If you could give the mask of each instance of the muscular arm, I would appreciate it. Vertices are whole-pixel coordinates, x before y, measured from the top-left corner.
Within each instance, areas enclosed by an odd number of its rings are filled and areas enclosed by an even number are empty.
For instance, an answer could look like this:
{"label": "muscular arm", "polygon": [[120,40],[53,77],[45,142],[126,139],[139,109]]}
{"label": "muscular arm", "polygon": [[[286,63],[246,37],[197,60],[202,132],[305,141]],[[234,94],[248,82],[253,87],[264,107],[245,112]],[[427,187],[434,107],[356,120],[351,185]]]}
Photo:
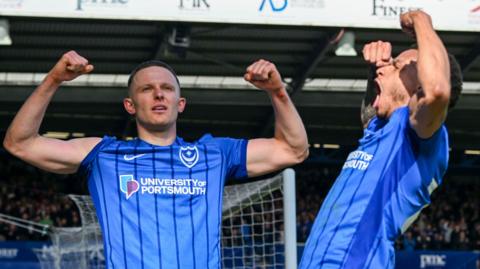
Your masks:
{"label": "muscular arm", "polygon": [[67,141],[42,137],[38,133],[39,129],[47,108],[54,94],[62,82],[67,80],[71,80],[84,73],[90,72],[93,68],[85,59],[74,52],[69,52],[63,56],[60,60],[26,101],[16,115],[7,131],[3,144],[5,148],[14,155],[27,162],[42,169],[52,172],[61,173],[72,173],[77,170],[81,162],[92,148],[100,141],[100,138],[87,138],[75,139]]}
{"label": "muscular arm", "polygon": [[448,57],[445,47],[433,28],[430,17],[426,13],[419,11],[404,13],[401,18],[402,27],[406,32],[415,36],[418,44],[418,56],[417,67],[418,77],[421,88],[412,97],[409,102],[410,116],[410,124],[420,138],[428,138],[432,136],[435,131],[439,129],[446,117],[450,94],[450,69]]}
{"label": "muscular arm", "polygon": [[272,63],[261,60],[248,67],[245,79],[257,87],[264,90],[268,93],[271,100],[275,116],[275,132],[273,138],[265,138],[253,139],[249,141],[247,151],[247,171],[249,176],[256,176],[277,170],[302,162],[308,155],[308,143],[306,131],[302,121],[291,100],[281,80],[280,74]]}

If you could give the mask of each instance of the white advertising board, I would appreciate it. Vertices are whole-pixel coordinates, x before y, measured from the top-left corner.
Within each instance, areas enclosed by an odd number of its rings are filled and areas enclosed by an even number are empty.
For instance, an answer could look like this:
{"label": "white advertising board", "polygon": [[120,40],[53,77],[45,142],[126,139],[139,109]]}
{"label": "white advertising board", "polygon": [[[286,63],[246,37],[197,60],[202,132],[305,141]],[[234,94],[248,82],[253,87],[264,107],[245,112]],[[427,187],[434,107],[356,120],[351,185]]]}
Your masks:
{"label": "white advertising board", "polygon": [[18,16],[107,19],[170,21],[224,23],[287,25],[292,25],[365,28],[399,28],[398,18],[400,13],[413,9],[422,9],[432,16],[434,25],[437,30],[456,31],[480,31],[480,0],[0,0],[0,16]]}

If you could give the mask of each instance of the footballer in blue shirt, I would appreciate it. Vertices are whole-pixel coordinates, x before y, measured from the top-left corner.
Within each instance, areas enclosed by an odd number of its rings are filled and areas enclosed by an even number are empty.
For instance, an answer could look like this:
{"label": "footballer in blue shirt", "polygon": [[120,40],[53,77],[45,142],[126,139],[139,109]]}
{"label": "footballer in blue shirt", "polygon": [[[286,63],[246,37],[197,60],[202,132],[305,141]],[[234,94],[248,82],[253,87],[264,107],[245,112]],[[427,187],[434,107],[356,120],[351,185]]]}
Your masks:
{"label": "footballer in blue shirt", "polygon": [[412,11],[401,15],[400,20],[402,29],[416,38],[417,48],[403,51],[394,60],[391,55],[392,49],[390,43],[381,41],[373,42],[364,46],[363,53],[365,61],[373,66],[375,71],[369,81],[362,117],[365,127],[363,136],[359,141],[359,147],[349,154],[340,173],[322,205],[306,244],[300,265],[300,269],[361,269],[394,268],[394,241],[414,221],[421,209],[429,204],[432,191],[440,184],[448,164],[448,138],[446,129],[443,124],[449,107],[453,107],[461,91],[461,71],[453,57],[449,56],[443,44],[433,28],[430,16],[422,11]]}
{"label": "footballer in blue shirt", "polygon": [[113,137],[72,139],[66,141],[43,137],[38,134],[39,128],[50,100],[63,82],[72,80],[93,70],[93,65],[74,51],[65,53],[19,110],[8,130],[4,142],[5,148],[16,156],[42,169],[57,173],[73,173],[83,169],[88,175],[88,186],[94,203],[104,239],[106,268],[221,268],[220,235],[223,187],[227,178],[243,178],[265,174],[303,161],[308,155],[307,135],[301,119],[290,99],[275,65],[265,60],[256,61],[246,69],[244,79],[268,94],[275,112],[275,132],[272,138],[246,140],[206,135],[194,142],[188,142],[177,136],[177,116],[185,110],[186,99],[181,96],[180,83],[173,69],[161,61],[150,61],[140,64],[131,74],[128,83],[128,95],[123,102],[125,110],[136,118],[138,138],[128,141],[117,140]]}

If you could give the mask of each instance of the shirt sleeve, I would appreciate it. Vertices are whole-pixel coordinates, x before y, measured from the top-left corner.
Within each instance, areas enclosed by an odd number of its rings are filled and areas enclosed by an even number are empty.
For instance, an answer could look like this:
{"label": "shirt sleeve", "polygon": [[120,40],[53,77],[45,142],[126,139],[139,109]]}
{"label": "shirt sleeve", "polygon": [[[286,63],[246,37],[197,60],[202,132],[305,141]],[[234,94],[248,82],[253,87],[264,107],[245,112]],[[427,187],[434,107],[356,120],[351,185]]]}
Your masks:
{"label": "shirt sleeve", "polygon": [[111,143],[116,140],[116,138],[107,136],[104,136],[100,142],[90,151],[81,163],[79,168],[79,172],[85,174],[89,174],[92,168],[92,164],[95,159],[101,151],[103,149]]}
{"label": "shirt sleeve", "polygon": [[223,138],[218,138],[216,139],[222,153],[225,157],[225,162],[227,170],[227,178],[241,179],[247,177],[246,158],[246,153],[248,141],[245,139]]}
{"label": "shirt sleeve", "polygon": [[[420,171],[423,174],[428,174],[433,176],[437,184],[441,184],[442,178],[446,171],[448,165],[449,153],[448,133],[446,128],[443,124],[431,137],[426,139],[419,137],[408,121],[407,126],[407,131],[414,153],[417,157],[417,161],[419,165]],[[422,177],[426,180],[431,180],[431,178]]]}

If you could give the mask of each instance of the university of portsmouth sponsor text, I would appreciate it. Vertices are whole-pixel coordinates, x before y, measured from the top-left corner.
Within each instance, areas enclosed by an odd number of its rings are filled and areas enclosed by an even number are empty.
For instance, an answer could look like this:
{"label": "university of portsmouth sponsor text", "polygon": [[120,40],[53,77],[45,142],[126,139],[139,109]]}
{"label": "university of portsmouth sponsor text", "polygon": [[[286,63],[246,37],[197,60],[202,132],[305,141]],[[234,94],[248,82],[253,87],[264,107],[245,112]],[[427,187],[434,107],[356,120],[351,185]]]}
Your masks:
{"label": "university of portsmouth sponsor text", "polygon": [[178,179],[158,178],[154,178],[140,177],[141,193],[153,194],[186,195],[206,195],[206,181],[197,179]]}

